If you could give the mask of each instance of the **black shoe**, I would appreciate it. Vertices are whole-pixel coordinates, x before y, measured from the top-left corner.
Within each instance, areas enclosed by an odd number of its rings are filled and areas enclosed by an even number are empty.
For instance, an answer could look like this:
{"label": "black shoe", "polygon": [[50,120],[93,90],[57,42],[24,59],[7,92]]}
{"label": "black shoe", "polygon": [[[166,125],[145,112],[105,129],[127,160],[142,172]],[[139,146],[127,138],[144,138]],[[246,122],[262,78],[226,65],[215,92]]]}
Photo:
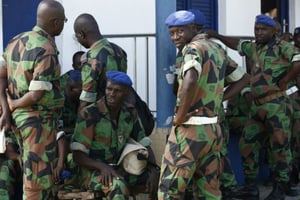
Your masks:
{"label": "black shoe", "polygon": [[253,184],[249,185],[247,185],[239,187],[234,189],[233,193],[231,193],[231,199],[235,199],[252,200],[259,200],[259,191],[257,186]]}
{"label": "black shoe", "polygon": [[287,196],[291,196],[294,197],[299,195],[300,193],[298,189],[297,184],[290,183],[286,186],[288,186],[285,191],[285,193]]}
{"label": "black shoe", "polygon": [[264,200],[285,200],[285,192],[287,189],[287,183],[283,183],[275,182],[273,185],[273,190],[271,192]]}
{"label": "black shoe", "polygon": [[222,195],[222,200],[231,200],[235,199],[235,198],[238,193],[238,188],[236,187],[223,187],[222,189],[221,187]]}

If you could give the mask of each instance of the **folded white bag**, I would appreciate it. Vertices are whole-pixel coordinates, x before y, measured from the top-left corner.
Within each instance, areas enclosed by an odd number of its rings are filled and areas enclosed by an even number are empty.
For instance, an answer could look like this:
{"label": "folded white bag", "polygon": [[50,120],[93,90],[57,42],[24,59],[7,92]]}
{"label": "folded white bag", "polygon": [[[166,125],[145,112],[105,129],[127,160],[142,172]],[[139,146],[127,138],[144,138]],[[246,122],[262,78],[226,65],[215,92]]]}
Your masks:
{"label": "folded white bag", "polygon": [[[118,162],[118,165],[122,163],[124,170],[129,173],[134,175],[138,175],[142,174],[145,170],[147,166],[147,162],[148,154],[147,148],[143,146],[142,145],[131,138],[130,138],[123,151]],[[141,159],[141,161],[138,157],[138,154],[140,154],[146,159]]]}

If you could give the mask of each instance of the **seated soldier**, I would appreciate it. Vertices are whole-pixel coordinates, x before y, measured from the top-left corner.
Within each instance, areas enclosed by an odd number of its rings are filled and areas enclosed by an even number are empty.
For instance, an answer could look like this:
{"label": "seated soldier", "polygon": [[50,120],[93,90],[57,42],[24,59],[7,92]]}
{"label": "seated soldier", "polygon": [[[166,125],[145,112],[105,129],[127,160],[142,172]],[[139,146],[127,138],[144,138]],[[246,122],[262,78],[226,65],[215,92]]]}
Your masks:
{"label": "seated soldier", "polygon": [[72,61],[73,61],[72,65],[73,69],[68,71],[60,77],[61,87],[64,91],[64,93],[65,99],[63,112],[61,117],[60,120],[62,122],[60,125],[62,129],[68,136],[73,133],[73,131],[75,124],[77,115],[77,111],[79,106],[79,98],[81,91],[82,84],[81,77],[81,58],[84,53],[83,51],[78,51],[74,53]]}
{"label": "seated soldier", "polygon": [[[125,103],[125,99],[129,93],[132,82],[127,74],[122,72],[112,71],[106,73],[107,79],[107,83],[105,91],[105,96],[100,99],[96,102],[89,105],[80,110],[71,142],[71,148],[73,152],[74,161],[81,167],[82,188],[90,190],[100,191],[109,199],[128,199],[132,186],[139,185],[145,185],[151,199],[157,199],[157,191],[159,172],[155,164],[155,158],[150,146],[151,140],[146,137],[135,109],[132,105]],[[122,166],[118,166],[117,163],[127,142],[131,138],[136,140],[148,149],[149,155],[147,169],[140,175],[133,175],[126,172]]]}

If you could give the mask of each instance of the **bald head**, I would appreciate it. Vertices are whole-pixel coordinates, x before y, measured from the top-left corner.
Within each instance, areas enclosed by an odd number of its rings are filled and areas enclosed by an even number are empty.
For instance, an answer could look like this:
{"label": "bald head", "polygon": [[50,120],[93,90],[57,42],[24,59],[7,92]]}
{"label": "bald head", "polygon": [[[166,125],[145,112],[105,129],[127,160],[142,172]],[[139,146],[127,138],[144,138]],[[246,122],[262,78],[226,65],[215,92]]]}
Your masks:
{"label": "bald head", "polygon": [[95,19],[92,15],[84,13],[84,14],[79,15],[76,19],[74,23],[74,28],[75,36],[76,36],[79,43],[85,47],[88,48],[95,42],[99,40],[103,37],[100,32],[98,25]]}
{"label": "bald head", "polygon": [[52,25],[53,20],[63,20],[65,19],[65,15],[63,6],[57,1],[53,0],[42,0],[38,6],[37,11],[37,25],[44,29],[46,31],[50,34],[52,34],[52,30],[53,23]]}
{"label": "bald head", "polygon": [[96,33],[100,33],[100,31],[97,23],[95,19],[92,15],[88,14],[84,13],[86,14],[82,14],[77,17],[74,23],[74,30],[82,31],[87,34]]}

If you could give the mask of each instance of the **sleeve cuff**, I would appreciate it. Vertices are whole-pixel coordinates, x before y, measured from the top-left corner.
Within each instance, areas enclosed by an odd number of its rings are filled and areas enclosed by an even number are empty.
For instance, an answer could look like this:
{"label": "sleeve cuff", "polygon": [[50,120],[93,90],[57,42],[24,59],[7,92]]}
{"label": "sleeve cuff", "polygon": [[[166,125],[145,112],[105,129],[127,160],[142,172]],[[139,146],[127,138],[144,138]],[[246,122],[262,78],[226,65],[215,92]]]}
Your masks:
{"label": "sleeve cuff", "polygon": [[300,54],[296,54],[298,55],[294,55],[292,61],[292,62],[299,61],[300,61]]}
{"label": "sleeve cuff", "polygon": [[242,89],[240,93],[242,97],[245,93],[246,93],[251,91],[249,87],[244,87],[246,88]]}
{"label": "sleeve cuff", "polygon": [[29,91],[35,91],[42,90],[51,91],[52,89],[52,83],[50,82],[44,81],[40,81],[32,80],[30,83],[29,87]]}
{"label": "sleeve cuff", "polygon": [[59,131],[56,136],[56,141],[57,141],[63,137],[64,135],[65,137],[65,132],[63,131]]}
{"label": "sleeve cuff", "polygon": [[202,67],[200,63],[198,61],[194,60],[189,60],[191,61],[187,61],[183,66],[183,73],[184,73],[188,70],[192,68],[195,68],[198,73],[198,76],[199,78],[202,71]]}
{"label": "sleeve cuff", "polygon": [[76,150],[81,151],[87,154],[89,154],[89,150],[82,144],[77,142],[72,142],[70,146],[71,148],[71,150],[76,151]]}
{"label": "sleeve cuff", "polygon": [[246,73],[246,71],[240,66],[239,66],[225,79],[230,83],[235,82],[241,79]]}
{"label": "sleeve cuff", "polygon": [[0,56],[0,68],[5,68],[6,69],[7,68],[7,64],[4,58],[2,57],[4,56]]}
{"label": "sleeve cuff", "polygon": [[96,102],[97,94],[98,93],[93,93],[82,90],[80,97],[80,100],[87,102]]}

